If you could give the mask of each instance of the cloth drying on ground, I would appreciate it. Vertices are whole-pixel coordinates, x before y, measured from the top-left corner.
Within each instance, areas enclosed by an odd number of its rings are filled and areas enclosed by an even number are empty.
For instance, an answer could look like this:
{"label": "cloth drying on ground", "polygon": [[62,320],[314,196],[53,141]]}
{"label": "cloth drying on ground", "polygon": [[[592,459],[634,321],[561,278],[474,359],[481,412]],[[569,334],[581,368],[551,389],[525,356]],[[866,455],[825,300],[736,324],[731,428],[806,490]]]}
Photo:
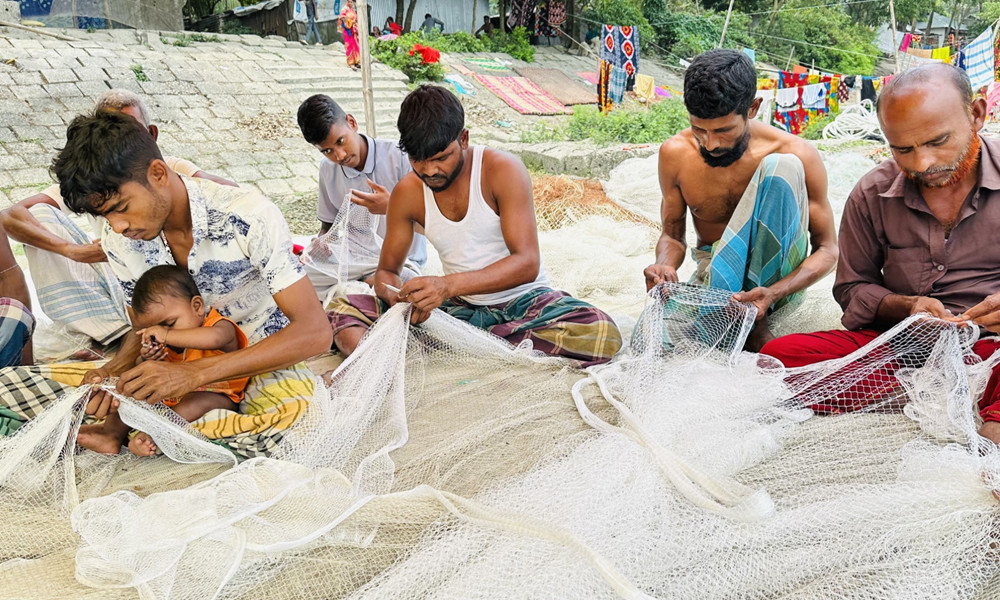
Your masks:
{"label": "cloth drying on ground", "polygon": [[554,98],[536,85],[527,78],[516,76],[503,77],[477,74],[476,77],[478,81],[510,106],[522,114],[571,114],[572,110],[560,103]]}

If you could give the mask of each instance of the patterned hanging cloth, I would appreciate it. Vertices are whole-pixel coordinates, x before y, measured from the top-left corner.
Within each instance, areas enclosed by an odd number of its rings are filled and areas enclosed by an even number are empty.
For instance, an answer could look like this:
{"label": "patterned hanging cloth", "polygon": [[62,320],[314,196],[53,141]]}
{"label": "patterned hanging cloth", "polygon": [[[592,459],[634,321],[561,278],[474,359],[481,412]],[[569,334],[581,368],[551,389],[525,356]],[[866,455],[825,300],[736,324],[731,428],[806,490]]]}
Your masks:
{"label": "patterned hanging cloth", "polygon": [[605,113],[612,111],[612,102],[610,96],[610,85],[612,66],[610,62],[601,59],[599,66],[598,91],[598,104],[601,111]]}
{"label": "patterned hanging cloth", "polygon": [[634,76],[639,68],[639,32],[637,27],[629,26],[623,26],[603,25],[602,30],[601,59],[610,62],[613,66],[622,68],[629,77]]}

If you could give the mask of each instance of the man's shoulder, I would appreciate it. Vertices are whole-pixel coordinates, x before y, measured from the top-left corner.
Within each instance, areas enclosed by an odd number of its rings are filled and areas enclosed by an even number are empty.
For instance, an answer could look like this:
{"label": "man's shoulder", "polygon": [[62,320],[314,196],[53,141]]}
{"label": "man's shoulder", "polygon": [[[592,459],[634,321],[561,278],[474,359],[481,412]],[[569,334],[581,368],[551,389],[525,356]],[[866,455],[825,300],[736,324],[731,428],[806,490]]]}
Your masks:
{"label": "man's shoulder", "polygon": [[[222,185],[207,179],[189,178],[185,181],[195,189],[207,208],[224,213],[249,214],[268,209],[275,205],[258,190],[248,187],[237,187]],[[189,187],[189,191],[193,188]]]}
{"label": "man's shoulder", "polygon": [[851,195],[859,201],[873,198],[887,191],[895,182],[901,172],[895,160],[889,158],[874,167],[861,177],[856,184]]}

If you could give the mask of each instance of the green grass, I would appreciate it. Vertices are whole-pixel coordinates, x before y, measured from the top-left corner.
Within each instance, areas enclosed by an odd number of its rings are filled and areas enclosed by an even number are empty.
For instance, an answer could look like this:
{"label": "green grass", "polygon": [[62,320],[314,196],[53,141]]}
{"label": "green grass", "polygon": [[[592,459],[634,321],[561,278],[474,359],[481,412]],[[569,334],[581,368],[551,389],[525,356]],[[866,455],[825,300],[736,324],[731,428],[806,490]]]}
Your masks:
{"label": "green grass", "polygon": [[565,124],[552,127],[540,125],[521,134],[523,142],[590,140],[598,144],[624,143],[629,144],[660,143],[689,126],[687,112],[682,101],[678,99],[666,99],[646,107],[640,104],[620,105],[607,114],[601,113],[596,106],[577,106]]}
{"label": "green grass", "polygon": [[145,74],[143,66],[140,64],[134,64],[130,67],[133,72],[135,76],[137,81],[142,82],[146,82],[150,81],[149,77]]}

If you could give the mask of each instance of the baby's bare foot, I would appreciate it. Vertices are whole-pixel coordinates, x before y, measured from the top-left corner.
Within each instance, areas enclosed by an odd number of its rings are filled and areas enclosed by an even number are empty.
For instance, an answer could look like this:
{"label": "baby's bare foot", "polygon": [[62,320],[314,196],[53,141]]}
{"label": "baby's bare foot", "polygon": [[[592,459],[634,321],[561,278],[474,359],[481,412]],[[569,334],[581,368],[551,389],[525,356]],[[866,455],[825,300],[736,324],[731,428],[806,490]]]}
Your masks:
{"label": "baby's bare foot", "polygon": [[129,450],[134,454],[138,456],[152,456],[156,454],[158,449],[150,436],[144,432],[140,432],[133,437],[128,446]]}

